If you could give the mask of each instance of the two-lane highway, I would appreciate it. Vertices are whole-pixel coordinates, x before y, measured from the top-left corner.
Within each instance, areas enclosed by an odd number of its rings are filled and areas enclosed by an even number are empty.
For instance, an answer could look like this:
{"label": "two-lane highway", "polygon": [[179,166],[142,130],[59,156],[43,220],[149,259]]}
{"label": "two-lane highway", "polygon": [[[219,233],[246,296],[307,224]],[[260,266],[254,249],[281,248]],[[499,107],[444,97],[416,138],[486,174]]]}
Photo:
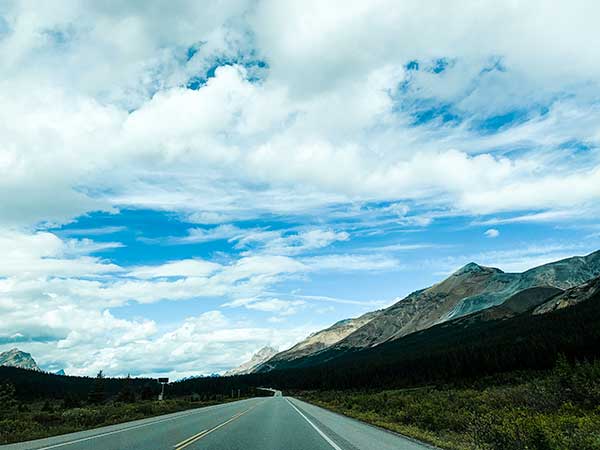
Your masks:
{"label": "two-lane highway", "polygon": [[250,399],[203,408],[55,437],[0,447],[3,450],[185,450],[404,450],[425,450],[431,447],[362,423],[290,397],[277,396]]}

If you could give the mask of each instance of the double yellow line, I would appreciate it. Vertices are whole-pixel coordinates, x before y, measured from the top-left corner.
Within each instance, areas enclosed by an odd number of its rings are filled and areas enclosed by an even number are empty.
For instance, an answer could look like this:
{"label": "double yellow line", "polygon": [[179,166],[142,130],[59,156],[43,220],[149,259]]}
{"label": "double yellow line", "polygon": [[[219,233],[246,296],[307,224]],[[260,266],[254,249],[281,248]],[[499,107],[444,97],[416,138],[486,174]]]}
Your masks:
{"label": "double yellow line", "polygon": [[242,412],[235,415],[226,421],[210,429],[202,431],[182,441],[174,446],[175,450],[181,450],[196,442],[211,433],[233,421],[237,419],[251,410],[256,407],[254,406]]}

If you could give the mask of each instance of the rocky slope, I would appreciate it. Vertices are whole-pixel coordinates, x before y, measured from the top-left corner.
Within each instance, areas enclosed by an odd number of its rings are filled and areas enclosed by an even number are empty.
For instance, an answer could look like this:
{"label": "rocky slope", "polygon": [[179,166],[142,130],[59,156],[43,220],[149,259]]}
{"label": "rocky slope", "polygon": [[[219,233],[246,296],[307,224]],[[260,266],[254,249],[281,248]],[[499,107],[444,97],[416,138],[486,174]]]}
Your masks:
{"label": "rocky slope", "polygon": [[444,280],[428,288],[414,292],[386,309],[367,314],[358,318],[339,322],[329,328],[314,334],[290,349],[276,355],[256,369],[262,371],[295,364],[303,359],[326,353],[371,347],[401,338],[409,334],[463,317],[466,327],[469,322],[512,317],[535,308],[540,313],[576,301],[567,296],[582,297],[568,291],[600,275],[600,250],[585,256],[576,256],[533,268],[522,273],[506,273],[499,269],[470,263],[461,268]]}
{"label": "rocky slope", "polygon": [[506,273],[496,268],[484,267],[471,262],[441,282],[429,288],[415,292],[388,308],[371,321],[333,346],[339,349],[371,347],[441,323],[501,304],[520,291],[535,287],[546,287],[564,290],[581,284],[600,274],[600,251],[585,256],[569,258],[537,267],[522,273]]}
{"label": "rocky slope", "polygon": [[375,318],[382,312],[380,311],[373,311],[356,318],[346,319],[338,322],[328,328],[312,334],[289,349],[277,354],[260,366],[260,370],[267,370],[275,366],[280,361],[289,361],[313,355],[332,346]]}
{"label": "rocky slope", "polygon": [[276,354],[277,354],[277,350],[269,346],[265,346],[252,356],[252,358],[248,361],[235,368],[225,372],[224,376],[228,376],[248,374],[253,372],[256,368]]}
{"label": "rocky slope", "polygon": [[23,352],[16,348],[0,353],[0,366],[8,366],[39,371],[40,370],[37,364],[34,360],[29,353]]}
{"label": "rocky slope", "polygon": [[535,308],[543,304],[556,296],[566,292],[561,289],[547,286],[528,288],[518,292],[507,299],[500,305],[494,306],[463,316],[442,323],[441,326],[445,326],[452,327],[461,326],[465,329],[478,323],[483,322],[509,319],[528,312],[532,313]]}
{"label": "rocky slope", "polygon": [[543,314],[575,305],[591,298],[595,295],[600,292],[600,276],[573,288],[569,289],[562,293],[553,297],[536,308],[533,312],[534,315]]}

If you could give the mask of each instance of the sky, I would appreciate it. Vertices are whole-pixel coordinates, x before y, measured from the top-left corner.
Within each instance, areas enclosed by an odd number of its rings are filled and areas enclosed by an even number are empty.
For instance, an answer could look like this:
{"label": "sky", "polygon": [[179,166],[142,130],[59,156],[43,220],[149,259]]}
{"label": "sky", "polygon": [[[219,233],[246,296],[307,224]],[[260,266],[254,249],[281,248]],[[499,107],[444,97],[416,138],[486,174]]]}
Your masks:
{"label": "sky", "polygon": [[43,369],[84,376],[93,374],[180,377],[222,372],[243,362],[265,344],[282,350],[336,321],[386,307],[412,291],[433,284],[470,261],[513,271],[600,249],[600,57],[599,3],[594,1],[432,1],[340,1],[105,1],[63,0],[48,2],[0,0],[0,351],[16,347],[31,353]]}

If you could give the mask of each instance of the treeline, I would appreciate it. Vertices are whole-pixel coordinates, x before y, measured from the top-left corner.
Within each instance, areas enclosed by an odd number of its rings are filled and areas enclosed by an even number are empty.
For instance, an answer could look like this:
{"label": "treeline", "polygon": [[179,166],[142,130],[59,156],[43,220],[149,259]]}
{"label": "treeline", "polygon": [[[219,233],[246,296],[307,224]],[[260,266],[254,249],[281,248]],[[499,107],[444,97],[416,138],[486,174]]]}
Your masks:
{"label": "treeline", "polygon": [[[109,401],[131,402],[156,399],[162,388],[156,379],[127,377],[123,378],[110,378],[99,374],[95,377],[63,376],[37,371],[4,366],[0,366],[0,399],[4,390],[11,389],[16,399],[22,402],[28,402],[48,399],[61,400],[68,405],[98,404]],[[242,377],[226,378],[209,377],[193,379],[198,383],[183,382],[172,383],[166,387],[165,394],[166,398],[181,397],[191,397],[195,401],[218,401],[229,398],[272,395],[271,393],[259,390]]]}
{"label": "treeline", "polygon": [[9,384],[14,387],[17,398],[22,401],[27,401],[43,399],[70,399],[74,401],[85,402],[89,399],[99,398],[103,399],[117,396],[123,392],[133,392],[138,396],[145,399],[156,398],[160,390],[160,386],[155,379],[143,378],[111,378],[102,376],[91,377],[64,376],[31,370],[0,366],[0,384]]}

